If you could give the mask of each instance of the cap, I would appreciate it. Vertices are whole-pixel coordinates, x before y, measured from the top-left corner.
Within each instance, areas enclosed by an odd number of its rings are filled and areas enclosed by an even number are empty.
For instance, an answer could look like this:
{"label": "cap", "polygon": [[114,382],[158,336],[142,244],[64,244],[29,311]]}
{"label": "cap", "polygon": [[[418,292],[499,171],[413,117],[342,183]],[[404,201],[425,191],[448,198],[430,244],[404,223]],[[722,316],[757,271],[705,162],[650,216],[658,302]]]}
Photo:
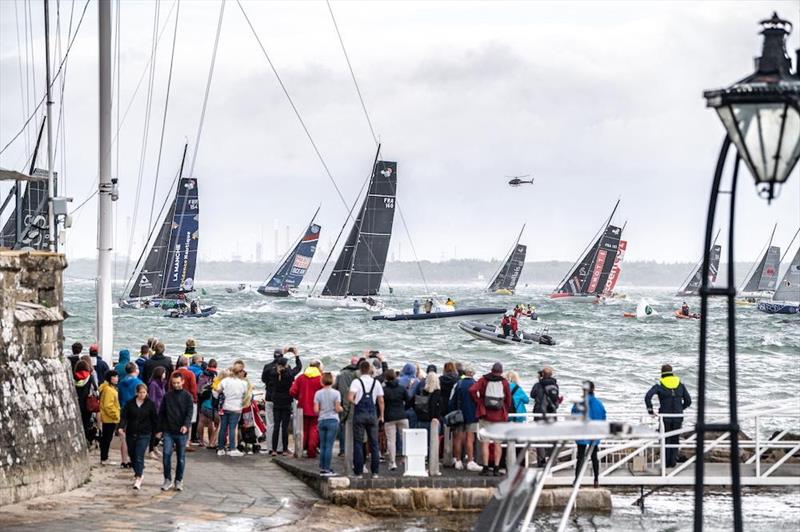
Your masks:
{"label": "cap", "polygon": [[436,365],[432,364],[430,364],[427,366],[426,373],[428,373],[432,372],[436,373],[437,372],[437,368]]}
{"label": "cap", "polygon": [[503,373],[503,367],[501,363],[499,362],[495,362],[492,367],[491,370],[492,373],[501,374]]}
{"label": "cap", "polygon": [[96,344],[91,344],[90,349],[89,347],[90,354],[97,354],[99,350],[98,344],[94,343]]}
{"label": "cap", "polygon": [[276,360],[282,357],[283,357],[283,350],[279,348],[275,348],[273,354],[275,360]]}

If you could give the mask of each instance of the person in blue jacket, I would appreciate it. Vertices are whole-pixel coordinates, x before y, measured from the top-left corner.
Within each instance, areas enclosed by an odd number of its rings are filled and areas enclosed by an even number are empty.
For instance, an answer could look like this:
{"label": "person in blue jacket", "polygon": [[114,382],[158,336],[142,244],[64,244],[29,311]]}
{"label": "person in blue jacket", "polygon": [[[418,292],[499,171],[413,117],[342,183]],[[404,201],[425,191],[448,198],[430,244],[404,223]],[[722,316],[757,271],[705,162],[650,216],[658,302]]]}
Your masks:
{"label": "person in blue jacket", "polygon": [[[519,383],[519,377],[516,371],[510,370],[512,371],[507,372],[506,379],[508,380],[512,397],[512,402],[514,409],[513,413],[524,414],[527,412],[526,405],[529,403],[530,399],[526,392],[522,388]],[[526,421],[524,416],[516,416],[514,417],[509,417],[509,421],[521,423]]]}
{"label": "person in blue jacket", "polygon": [[[584,415],[584,405],[588,406],[588,419],[594,421],[601,421],[606,420],[606,411],[602,403],[595,395],[595,384],[591,381],[583,381],[583,389],[584,403],[572,405],[572,414]],[[601,440],[577,440],[577,458],[575,483],[577,483],[579,473],[586,458],[587,449],[591,446],[591,457],[594,480],[594,487],[597,488],[599,484],[599,469],[598,448]]]}
{"label": "person in blue jacket", "polygon": [[130,362],[130,351],[127,349],[122,349],[119,353],[119,361],[114,367],[118,375],[122,376],[126,375],[125,369],[126,365]]}
{"label": "person in blue jacket", "polygon": [[138,377],[139,373],[137,364],[133,362],[128,362],[125,367],[125,377],[120,380],[118,384],[118,397],[121,410],[124,408],[125,404],[136,396],[136,387],[144,382]]}

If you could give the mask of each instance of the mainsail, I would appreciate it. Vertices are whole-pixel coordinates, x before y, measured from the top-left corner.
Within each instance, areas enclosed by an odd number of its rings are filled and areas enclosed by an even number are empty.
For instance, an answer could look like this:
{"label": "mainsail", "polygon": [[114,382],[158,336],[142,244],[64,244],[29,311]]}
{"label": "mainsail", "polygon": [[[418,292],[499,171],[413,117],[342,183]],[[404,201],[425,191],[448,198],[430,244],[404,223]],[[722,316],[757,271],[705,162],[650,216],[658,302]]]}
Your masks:
{"label": "mainsail", "polygon": [[488,287],[488,291],[493,292],[499,290],[507,290],[513,292],[515,289],[524,266],[527,248],[526,245],[518,244],[525,227],[524,224],[513,248],[507,257],[503,265],[494,278]]}
{"label": "mainsail", "polygon": [[47,170],[35,169],[31,175],[44,179],[28,181],[21,198],[20,235],[17,239],[17,212],[12,203],[10,209],[11,213],[0,234],[0,247],[14,248],[29,247],[39,250],[49,248],[48,208],[47,201],[48,193]]}
{"label": "mainsail", "polygon": [[198,247],[199,211],[198,187],[196,179],[184,177],[179,180],[175,197],[150,248],[142,267],[135,276],[135,281],[131,288],[129,298],[168,297],[193,290]]}
{"label": "mainsail", "polygon": [[391,237],[394,215],[397,175],[396,171],[397,163],[377,160],[374,166],[364,202],[322,293],[323,296],[372,296],[377,295],[381,284]]}
{"label": "mainsail", "polygon": [[607,225],[602,235],[589,249],[578,264],[557,289],[555,293],[566,294],[602,294],[605,288],[615,261],[619,246],[622,230],[619,226]]}
{"label": "mainsail", "polygon": [[604,293],[606,295],[612,295],[621,273],[621,265],[627,246],[627,241],[623,240],[620,240],[616,257],[607,281]]}
{"label": "mainsail", "polygon": [[[681,296],[694,295],[698,295],[702,282],[702,259],[696,267],[692,276],[684,285],[682,289],[678,291],[676,295]],[[709,284],[713,286],[716,280],[721,256],[721,246],[715,244],[720,232],[719,229],[712,243],[709,260]]]}
{"label": "mainsail", "polygon": [[264,295],[286,295],[290,289],[295,288],[299,286],[310,265],[316,250],[320,234],[321,226],[313,223],[316,216],[316,212],[304,235],[286,256],[275,273],[258,288],[258,292]]}
{"label": "mainsail", "polygon": [[781,250],[779,246],[769,246],[766,251],[754,272],[747,282],[744,288],[744,292],[774,291],[777,284]]}
{"label": "mainsail", "polygon": [[775,301],[786,302],[800,302],[800,249],[799,247],[791,262],[787,271],[777,287],[772,299]]}

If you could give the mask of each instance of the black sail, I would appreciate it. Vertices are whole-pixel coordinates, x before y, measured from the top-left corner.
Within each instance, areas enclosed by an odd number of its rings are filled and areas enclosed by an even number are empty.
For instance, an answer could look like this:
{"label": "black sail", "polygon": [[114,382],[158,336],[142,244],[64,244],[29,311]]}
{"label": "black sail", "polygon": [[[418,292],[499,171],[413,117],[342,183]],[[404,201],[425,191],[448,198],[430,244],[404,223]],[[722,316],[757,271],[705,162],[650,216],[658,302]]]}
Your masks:
{"label": "black sail", "polygon": [[780,261],[781,249],[777,246],[769,246],[754,272],[748,281],[744,289],[745,292],[769,291],[774,291],[777,284]]}
{"label": "black sail", "polygon": [[130,293],[130,298],[147,298],[161,295],[164,287],[165,277],[165,268],[168,252],[170,239],[175,211],[175,203],[174,200],[162,224],[144,263],[132,286]]}
{"label": "black sail", "polygon": [[619,244],[622,232],[622,228],[612,225],[608,225],[601,239],[591,267],[590,273],[584,280],[584,287],[583,292],[589,294],[599,294],[603,293],[619,249]]}
{"label": "black sail", "polygon": [[556,293],[575,294],[582,293],[582,288],[586,279],[589,275],[594,258],[600,245],[600,238],[587,252],[563,283],[556,291]]}
{"label": "black sail", "polygon": [[[702,263],[697,269],[692,277],[685,287],[677,295],[681,296],[690,295],[698,295],[701,286],[702,276]],[[711,286],[716,281],[721,255],[721,245],[714,245],[711,250],[710,260],[709,283]]]}
{"label": "black sail", "polygon": [[376,296],[381,284],[391,237],[394,215],[397,175],[396,170],[397,162],[377,161],[374,167],[365,199],[332,272],[322,292],[323,296]]}
{"label": "black sail", "polygon": [[506,290],[514,291],[520,277],[525,261],[527,245],[517,244],[500,271],[489,286],[489,291]]}

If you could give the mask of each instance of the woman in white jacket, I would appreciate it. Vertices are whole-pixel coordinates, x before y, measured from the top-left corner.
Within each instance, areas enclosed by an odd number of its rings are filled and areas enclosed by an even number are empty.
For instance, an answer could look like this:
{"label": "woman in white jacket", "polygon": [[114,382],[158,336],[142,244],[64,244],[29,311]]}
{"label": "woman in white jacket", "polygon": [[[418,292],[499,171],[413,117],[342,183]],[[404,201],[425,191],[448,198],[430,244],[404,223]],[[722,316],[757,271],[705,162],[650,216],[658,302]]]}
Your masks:
{"label": "woman in white jacket", "polygon": [[[218,439],[218,448],[217,455],[241,456],[244,454],[236,449],[236,431],[243,407],[248,406],[251,400],[251,385],[245,377],[244,363],[236,360],[230,371],[230,375],[222,380],[213,395],[220,398],[221,420]],[[226,434],[228,444],[227,453],[225,449]]]}

